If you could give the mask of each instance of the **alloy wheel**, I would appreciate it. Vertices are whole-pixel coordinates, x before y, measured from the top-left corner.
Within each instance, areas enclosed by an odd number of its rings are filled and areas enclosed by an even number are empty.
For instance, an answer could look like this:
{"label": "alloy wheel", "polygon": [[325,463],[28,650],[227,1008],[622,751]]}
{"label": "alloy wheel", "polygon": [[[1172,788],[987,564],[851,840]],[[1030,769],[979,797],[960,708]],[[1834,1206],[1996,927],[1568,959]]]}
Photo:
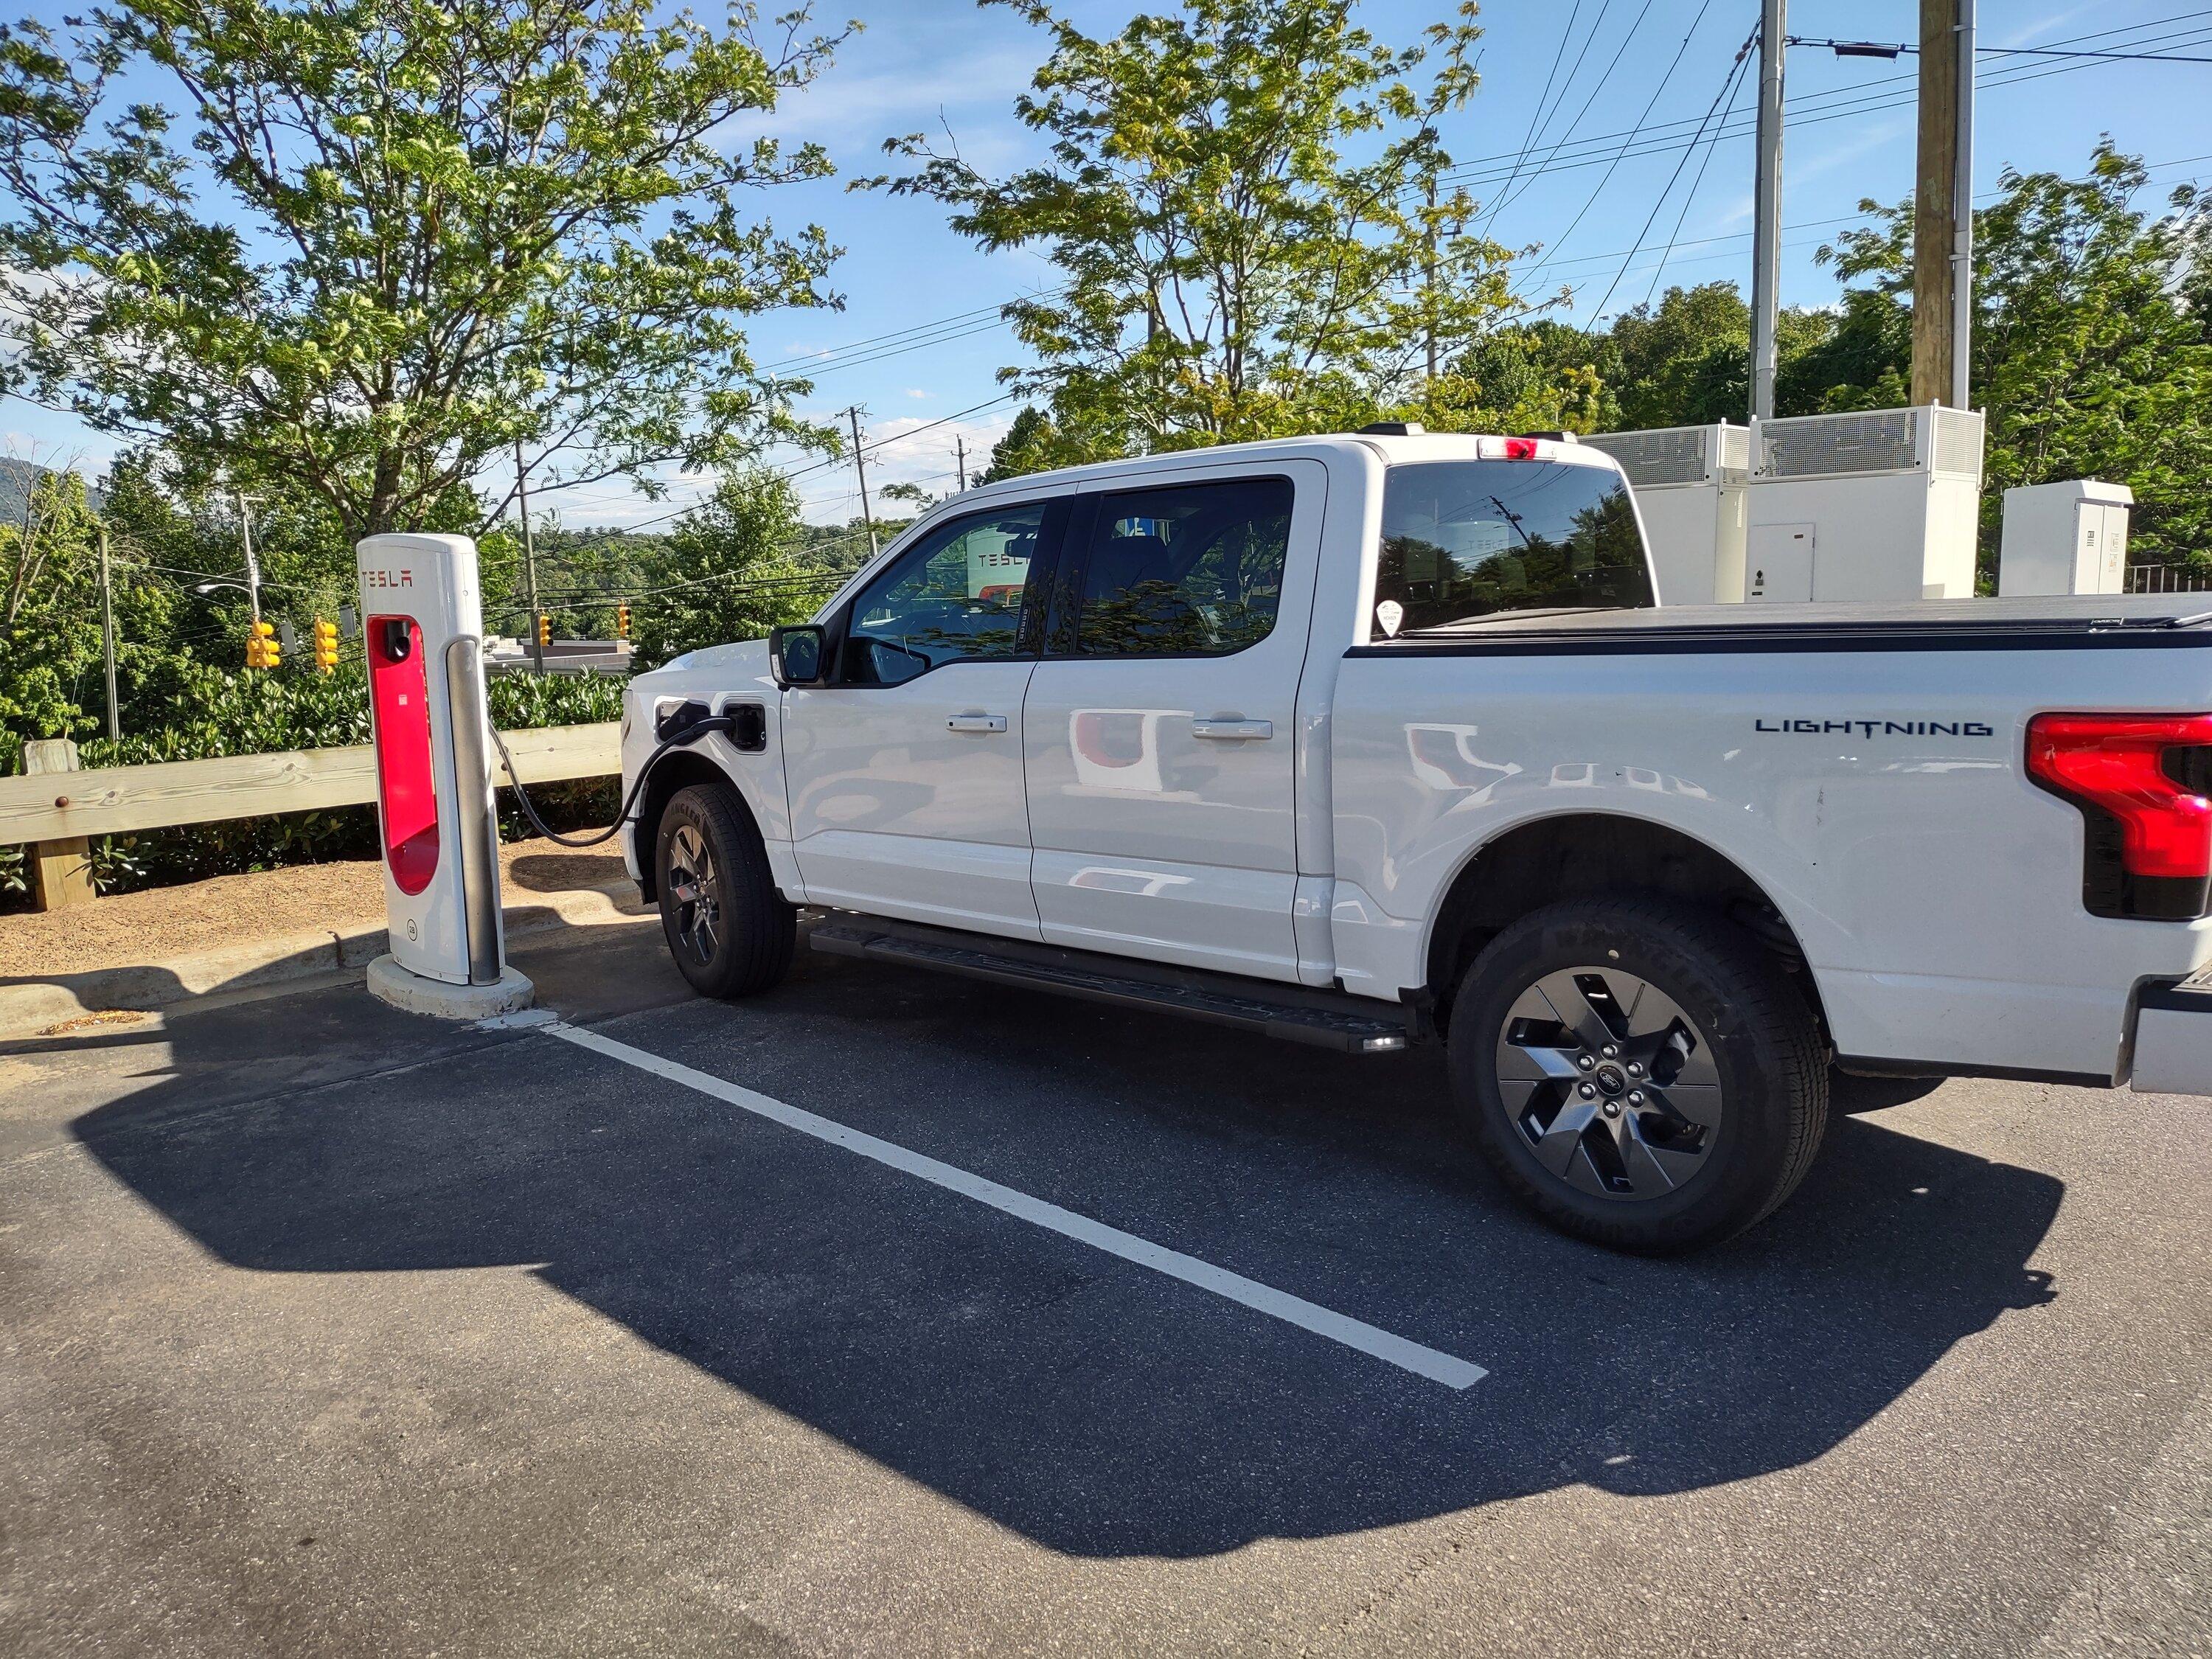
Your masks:
{"label": "alloy wheel", "polygon": [[1577,1191],[1612,1200],[1644,1200],[1677,1190],[1706,1166],[1723,1124],[1724,1097],[1709,1043],[1676,1002],[1654,984],[1619,969],[1589,966],[1559,969],[1530,984],[1511,1005],[1500,1030],[1496,1055],[1498,1082],[1505,1111],[1530,1152],[1547,1170]]}
{"label": "alloy wheel", "polygon": [[678,827],[671,838],[667,887],[677,906],[676,929],[678,937],[701,963],[711,963],[718,948],[721,919],[718,875],[708,842],[696,827],[687,823]]}

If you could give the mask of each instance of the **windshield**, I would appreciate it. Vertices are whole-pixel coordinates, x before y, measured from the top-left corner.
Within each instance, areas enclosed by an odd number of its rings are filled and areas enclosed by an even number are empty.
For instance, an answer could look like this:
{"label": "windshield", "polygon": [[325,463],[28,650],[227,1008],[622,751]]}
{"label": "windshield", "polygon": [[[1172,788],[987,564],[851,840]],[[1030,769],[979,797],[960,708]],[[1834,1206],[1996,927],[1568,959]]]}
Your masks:
{"label": "windshield", "polygon": [[1560,609],[1651,607],[1656,602],[1643,544],[1626,486],[1611,468],[1537,461],[1440,461],[1395,465],[1388,469],[1376,594],[1380,632],[1392,632],[1390,605],[1398,606],[1395,632],[1408,632],[1492,616]]}

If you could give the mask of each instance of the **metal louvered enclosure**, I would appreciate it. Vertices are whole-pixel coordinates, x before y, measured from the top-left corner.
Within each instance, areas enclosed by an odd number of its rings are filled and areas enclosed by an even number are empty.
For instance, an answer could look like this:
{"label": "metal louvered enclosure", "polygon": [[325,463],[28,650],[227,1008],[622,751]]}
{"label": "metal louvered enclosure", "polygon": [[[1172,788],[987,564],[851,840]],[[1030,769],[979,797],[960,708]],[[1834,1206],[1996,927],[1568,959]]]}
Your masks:
{"label": "metal louvered enclosure", "polygon": [[1619,460],[1637,501],[1651,555],[1660,602],[1667,605],[1709,604],[1742,597],[1747,527],[1746,495],[1752,449],[1752,428],[1723,422],[1704,425],[1598,434],[1585,441]]}
{"label": "metal louvered enclosure", "polygon": [[1973,594],[1984,423],[1979,413],[1929,405],[1645,431],[1603,434],[1588,440],[1620,461],[1644,515],[1663,604],[1965,598]]}

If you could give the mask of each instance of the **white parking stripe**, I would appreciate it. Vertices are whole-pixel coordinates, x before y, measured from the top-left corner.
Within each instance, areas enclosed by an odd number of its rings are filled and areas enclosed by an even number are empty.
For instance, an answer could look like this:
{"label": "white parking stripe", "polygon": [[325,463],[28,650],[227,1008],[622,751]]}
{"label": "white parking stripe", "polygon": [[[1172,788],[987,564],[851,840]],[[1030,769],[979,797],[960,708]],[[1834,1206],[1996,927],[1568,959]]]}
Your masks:
{"label": "white parking stripe", "polygon": [[540,1027],[546,1034],[687,1087],[1127,1261],[1140,1265],[1456,1389],[1463,1389],[1487,1375],[1483,1368],[941,1162],[715,1077],[587,1030],[556,1021]]}

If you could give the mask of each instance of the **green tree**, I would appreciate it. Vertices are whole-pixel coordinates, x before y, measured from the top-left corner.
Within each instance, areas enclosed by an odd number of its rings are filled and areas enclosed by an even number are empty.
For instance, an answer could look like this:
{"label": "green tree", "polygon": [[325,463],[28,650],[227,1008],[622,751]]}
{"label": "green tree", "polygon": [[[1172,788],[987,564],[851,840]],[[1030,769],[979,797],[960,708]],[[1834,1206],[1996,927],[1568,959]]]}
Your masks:
{"label": "green tree", "polygon": [[763,637],[775,626],[803,619],[833,590],[834,582],[793,562],[788,552],[804,534],[798,495],[787,477],[771,469],[757,468],[726,476],[707,502],[682,520],[667,538],[666,555],[655,573],[662,590],[641,596],[634,604],[634,659],[640,668],[653,666],[684,652],[711,645]]}
{"label": "green tree", "polygon": [[1715,282],[1688,289],[1669,288],[1656,307],[1640,304],[1616,318],[1609,331],[1620,376],[1616,390],[1622,426],[1637,429],[1747,417],[1750,310],[1734,283]]}
{"label": "green tree", "polygon": [[1534,430],[1601,431],[1619,424],[1619,406],[1611,383],[1618,375],[1611,341],[1549,319],[1540,318],[1487,331],[1468,345],[1434,380],[1425,383],[1419,401],[1390,412],[1399,417],[1419,420],[1432,431],[1514,433]]}
{"label": "green tree", "polygon": [[1038,408],[1025,404],[1016,415],[1005,435],[993,447],[988,465],[972,480],[977,487],[1063,465],[1078,464],[1092,457],[1069,451],[1049,417]]}
{"label": "green tree", "polygon": [[[32,19],[0,32],[0,178],[15,205],[0,230],[0,335],[10,347],[9,381],[107,431],[164,441],[188,472],[262,493],[309,489],[335,514],[343,538],[429,525],[523,444],[540,484],[627,476],[650,493],[659,465],[727,465],[772,435],[827,441],[790,413],[793,391],[756,369],[736,319],[773,307],[829,303],[818,286],[836,253],[816,228],[787,239],[740,214],[741,191],[826,174],[819,148],[726,143],[726,123],[766,112],[824,67],[837,40],[808,33],[805,11],[779,21],[764,49],[750,5],[733,3],[720,28],[637,0],[123,0],[55,29]],[[143,98],[156,81],[181,94],[181,114]]]}
{"label": "green tree", "polygon": [[20,521],[0,525],[0,732],[4,732],[6,769],[15,770],[23,739],[85,735],[93,726],[79,705],[88,667],[96,674],[100,657],[96,564],[83,479],[73,473],[46,471],[27,488]]}
{"label": "green tree", "polygon": [[[2020,484],[2093,476],[2130,484],[2139,502],[2130,526],[2131,557],[2212,559],[2212,313],[2193,301],[2204,294],[2212,217],[2193,188],[2177,190],[2156,217],[2136,205],[2148,182],[2142,163],[2100,143],[2083,179],[2006,172],[1999,202],[1976,213],[1976,314],[1971,385],[1988,415],[1984,507],[1984,564],[1992,557],[2003,489]],[[1831,388],[1832,407],[1903,403],[1909,351],[1911,203],[1892,207],[1862,204],[1875,222],[1842,236],[1825,252],[1855,289],[1850,301],[1880,321],[1887,355],[1869,355],[1875,380]]]}
{"label": "green tree", "polygon": [[1042,245],[1066,277],[1063,288],[1006,307],[1017,335],[1039,361],[1000,376],[1048,411],[1058,461],[1338,427],[1353,411],[1411,395],[1429,351],[1455,352],[1508,304],[1504,249],[1468,229],[1477,204],[1449,184],[1437,123],[1475,90],[1474,4],[1427,31],[1423,45],[1394,50],[1352,23],[1342,0],[1183,0],[1167,13],[1139,15],[1112,38],[1093,38],[1040,0],[985,0],[1007,5],[1051,35],[1052,51],[1015,106],[1021,121],[1049,139],[1048,160],[997,180],[917,136],[889,143],[888,150],[921,163],[912,175],[870,182],[946,203],[955,228],[989,249]]}

